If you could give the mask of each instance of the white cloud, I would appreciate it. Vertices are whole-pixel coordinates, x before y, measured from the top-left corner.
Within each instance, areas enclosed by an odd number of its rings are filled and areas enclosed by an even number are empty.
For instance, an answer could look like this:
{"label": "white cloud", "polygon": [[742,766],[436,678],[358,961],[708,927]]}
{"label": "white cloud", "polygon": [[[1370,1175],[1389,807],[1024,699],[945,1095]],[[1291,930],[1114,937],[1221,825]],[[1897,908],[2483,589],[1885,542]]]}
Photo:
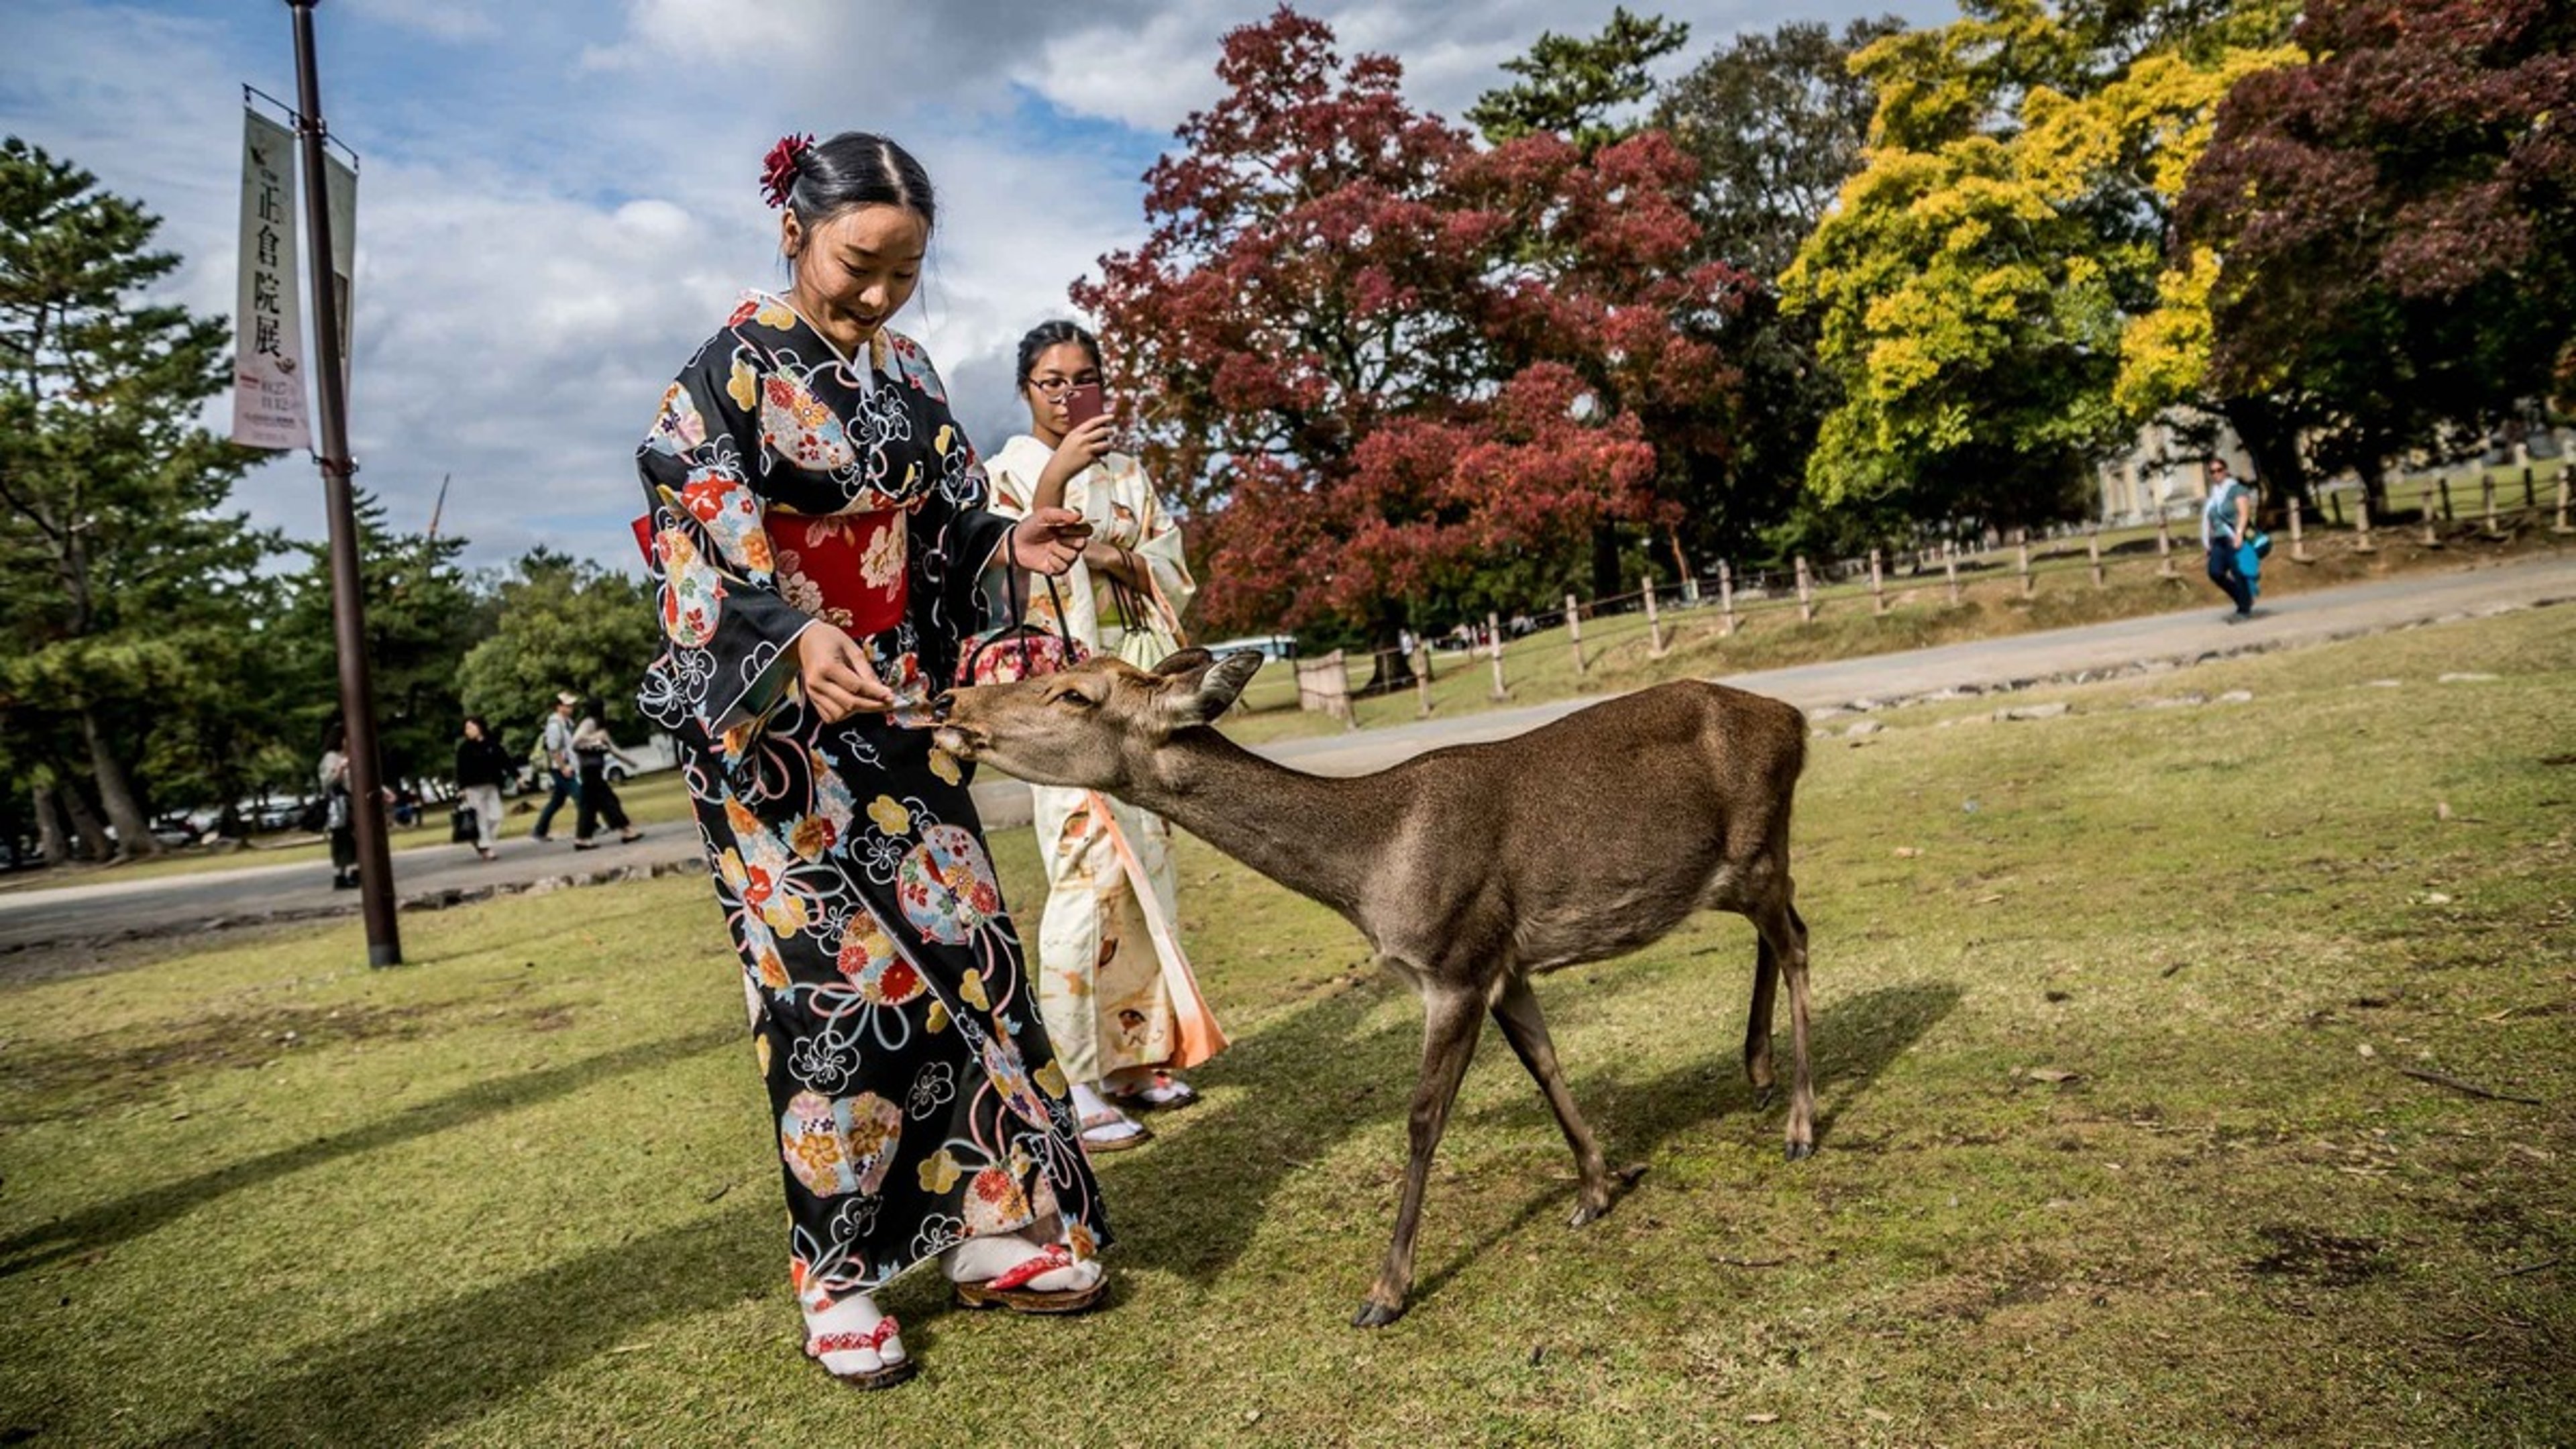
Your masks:
{"label": "white cloud", "polygon": [[[970,432],[988,449],[1025,422],[1009,385],[1012,344],[1035,321],[1068,314],[1067,285],[1143,234],[1138,173],[1186,113],[1213,100],[1219,37],[1271,13],[1273,0],[1097,0],[1082,9],[987,0],[895,7],[830,0],[570,0],[504,10],[496,0],[353,0],[317,12],[333,131],[363,150],[352,427],[363,485],[384,498],[398,527],[424,524],[442,475],[455,475],[443,526],[472,538],[471,563],[499,563],[538,543],[628,565],[633,445],[664,383],[711,330],[740,286],[778,284],[774,222],[755,194],[759,156],[785,130],[883,129],[914,148],[941,187],[942,217],[929,277],[902,325],[931,344]],[[240,81],[292,94],[282,6],[243,6],[219,19],[131,4],[0,1],[9,10],[11,62],[0,76],[0,126],[81,163],[168,218],[160,241],[189,259],[166,293],[203,313],[231,309]],[[1311,7],[1338,30],[1340,49],[1396,52],[1415,103],[1455,117],[1542,28],[1586,34],[1608,19],[1612,0],[1359,0]],[[257,519],[311,539],[323,531],[314,468],[299,455],[256,470],[239,495]],[[1651,7],[1695,24],[1695,52],[1728,30],[1783,18],[1746,0]],[[1806,12],[1833,19],[1881,8],[1852,0],[1812,0]],[[1899,0],[1899,11],[1936,20],[1946,0]]]}

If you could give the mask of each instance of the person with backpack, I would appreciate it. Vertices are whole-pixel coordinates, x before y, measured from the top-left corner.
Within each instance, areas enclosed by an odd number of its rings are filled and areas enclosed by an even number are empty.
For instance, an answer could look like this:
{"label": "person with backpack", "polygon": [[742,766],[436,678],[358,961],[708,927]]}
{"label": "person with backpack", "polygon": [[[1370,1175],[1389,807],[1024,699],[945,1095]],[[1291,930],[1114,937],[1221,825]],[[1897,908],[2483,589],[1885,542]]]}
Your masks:
{"label": "person with backpack", "polygon": [[473,839],[481,859],[494,860],[502,807],[501,784],[511,768],[511,760],[486,722],[478,716],[465,717],[455,755],[454,780],[458,790],[460,806],[472,815]]}

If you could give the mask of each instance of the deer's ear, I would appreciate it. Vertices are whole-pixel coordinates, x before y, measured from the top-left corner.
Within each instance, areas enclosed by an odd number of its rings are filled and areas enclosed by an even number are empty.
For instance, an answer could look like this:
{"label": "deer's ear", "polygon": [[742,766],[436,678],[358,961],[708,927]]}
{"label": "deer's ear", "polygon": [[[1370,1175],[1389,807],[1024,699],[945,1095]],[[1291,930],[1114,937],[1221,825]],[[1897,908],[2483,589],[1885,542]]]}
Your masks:
{"label": "deer's ear", "polygon": [[1168,659],[1156,672],[1169,673],[1176,683],[1164,697],[1164,709],[1174,729],[1207,724],[1220,716],[1237,701],[1241,692],[1265,659],[1258,650],[1235,651],[1221,657],[1208,656],[1204,650],[1183,651],[1200,656],[1197,662],[1172,671]]}
{"label": "deer's ear", "polygon": [[1176,651],[1153,666],[1149,673],[1165,677],[1184,676],[1205,668],[1215,659],[1208,650],[1196,647],[1188,647]]}

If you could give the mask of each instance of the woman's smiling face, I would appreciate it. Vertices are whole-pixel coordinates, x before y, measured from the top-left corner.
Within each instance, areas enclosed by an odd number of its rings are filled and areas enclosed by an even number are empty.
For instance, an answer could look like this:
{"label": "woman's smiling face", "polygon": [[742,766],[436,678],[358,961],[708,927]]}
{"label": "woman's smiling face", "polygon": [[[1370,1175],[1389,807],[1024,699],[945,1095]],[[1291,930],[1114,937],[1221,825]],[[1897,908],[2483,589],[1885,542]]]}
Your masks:
{"label": "woman's smiling face", "polygon": [[801,226],[791,210],[782,223],[782,246],[795,261],[794,295],[800,311],[835,344],[854,352],[907,303],[917,286],[930,230],[919,213],[906,206],[880,204],[849,207],[809,230]]}

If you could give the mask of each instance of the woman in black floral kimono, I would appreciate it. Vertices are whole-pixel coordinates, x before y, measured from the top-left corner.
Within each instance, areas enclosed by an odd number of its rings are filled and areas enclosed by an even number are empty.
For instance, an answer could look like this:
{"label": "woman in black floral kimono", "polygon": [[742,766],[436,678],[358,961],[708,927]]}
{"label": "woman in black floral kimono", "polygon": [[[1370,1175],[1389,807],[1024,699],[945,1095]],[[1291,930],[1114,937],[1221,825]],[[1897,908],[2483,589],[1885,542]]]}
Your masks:
{"label": "woman in black floral kimono", "polygon": [[1057,575],[1078,555],[1086,526],[1064,509],[1013,522],[985,511],[984,477],[922,349],[883,326],[912,294],[934,217],[932,190],[917,161],[882,137],[848,132],[820,145],[791,137],[771,152],[766,180],[795,278],[785,296],[750,295],[670,386],[638,456],[650,514],[638,524],[656,581],[666,650],[646,674],[639,702],[676,740],[726,918],[743,961],[757,1055],[774,1111],[792,1228],[791,1275],[807,1319],[806,1351],[843,1380],[874,1388],[907,1377],[914,1366],[868,1294],[907,1269],[938,1256],[965,1304],[1065,1313],[1099,1298],[1107,1221],[983,843],[961,764],[931,746],[923,704],[953,672],[961,639],[981,623],[975,580],[990,560]]}

